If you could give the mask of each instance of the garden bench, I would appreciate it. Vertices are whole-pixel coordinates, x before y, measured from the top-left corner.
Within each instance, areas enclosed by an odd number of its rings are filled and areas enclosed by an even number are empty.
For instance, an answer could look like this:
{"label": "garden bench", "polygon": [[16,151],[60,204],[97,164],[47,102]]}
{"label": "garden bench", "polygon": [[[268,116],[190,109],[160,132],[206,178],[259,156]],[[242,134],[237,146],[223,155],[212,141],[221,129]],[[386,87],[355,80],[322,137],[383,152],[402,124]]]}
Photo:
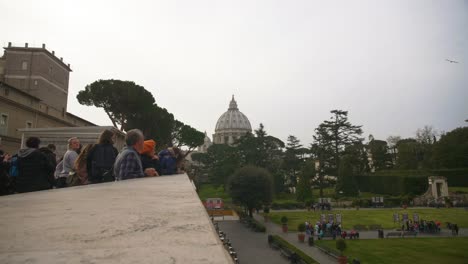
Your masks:
{"label": "garden bench", "polygon": [[403,237],[407,236],[411,236],[416,237],[417,236],[417,232],[413,231],[407,231],[403,232],[402,238]]}
{"label": "garden bench", "polygon": [[389,232],[386,234],[386,238],[388,238],[392,236],[401,237],[402,233],[400,232]]}

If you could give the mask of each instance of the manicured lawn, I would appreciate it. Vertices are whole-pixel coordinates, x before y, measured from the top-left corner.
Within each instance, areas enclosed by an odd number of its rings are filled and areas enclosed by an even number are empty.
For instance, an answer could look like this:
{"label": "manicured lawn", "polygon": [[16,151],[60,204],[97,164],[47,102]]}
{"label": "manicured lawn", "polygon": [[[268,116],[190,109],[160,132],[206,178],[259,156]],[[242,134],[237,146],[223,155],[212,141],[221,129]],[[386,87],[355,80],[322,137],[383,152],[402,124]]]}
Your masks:
{"label": "manicured lawn", "polygon": [[198,191],[198,194],[202,202],[205,202],[207,198],[222,198],[225,204],[226,203],[230,203],[231,199],[229,195],[225,192],[223,187],[222,185],[218,186],[210,184],[203,184]]}
{"label": "manicured lawn", "polygon": [[[372,263],[387,264],[400,263],[398,264],[410,263],[414,264],[421,263],[438,263],[457,264],[468,263],[468,238],[415,238],[399,239],[361,240],[346,240],[347,247],[343,254],[351,258],[357,258],[363,263]],[[330,240],[315,241],[319,245],[325,245],[331,248],[335,248],[336,241]]]}
{"label": "manicured lawn", "polygon": [[[409,209],[405,210],[401,209],[381,209],[341,210],[323,211],[323,214],[335,214],[342,213],[343,228],[350,229],[355,225],[380,225],[385,229],[397,228],[398,224],[394,224],[393,219],[393,213],[399,213],[401,218],[401,213],[408,213],[409,219],[412,219],[413,213],[418,213],[420,219],[429,220],[437,220],[442,222],[445,228],[445,222],[457,223],[459,227],[468,227],[468,211],[460,208],[448,208],[434,209],[431,208],[427,209]],[[306,221],[314,223],[320,219],[320,211],[315,212],[311,211],[293,211],[289,212],[273,212],[269,214],[274,223],[281,224],[280,220],[282,216],[286,216],[289,220],[288,225],[290,230],[296,230],[299,223]]]}

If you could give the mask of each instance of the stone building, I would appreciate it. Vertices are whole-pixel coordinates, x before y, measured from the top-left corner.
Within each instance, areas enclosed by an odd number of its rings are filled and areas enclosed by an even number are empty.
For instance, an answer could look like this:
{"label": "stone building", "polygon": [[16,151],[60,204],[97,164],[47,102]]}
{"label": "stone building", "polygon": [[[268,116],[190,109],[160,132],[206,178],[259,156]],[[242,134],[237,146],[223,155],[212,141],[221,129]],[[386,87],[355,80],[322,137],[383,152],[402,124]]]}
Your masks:
{"label": "stone building", "polygon": [[218,120],[215,129],[215,133],[213,136],[213,144],[232,144],[238,139],[247,133],[251,133],[252,131],[251,125],[247,117],[243,113],[239,111],[237,104],[233,96],[231,101],[229,105],[228,111],[222,114]]}
{"label": "stone building", "polygon": [[19,149],[21,142],[21,134],[17,129],[30,128],[39,128],[62,127],[95,126],[93,123],[67,112],[67,106],[70,65],[64,63],[62,58],[55,57],[55,51],[49,52],[43,43],[42,48],[29,47],[27,43],[22,47],[16,47],[9,44],[4,49],[4,53],[0,60],[0,143],[6,152],[14,153]]}

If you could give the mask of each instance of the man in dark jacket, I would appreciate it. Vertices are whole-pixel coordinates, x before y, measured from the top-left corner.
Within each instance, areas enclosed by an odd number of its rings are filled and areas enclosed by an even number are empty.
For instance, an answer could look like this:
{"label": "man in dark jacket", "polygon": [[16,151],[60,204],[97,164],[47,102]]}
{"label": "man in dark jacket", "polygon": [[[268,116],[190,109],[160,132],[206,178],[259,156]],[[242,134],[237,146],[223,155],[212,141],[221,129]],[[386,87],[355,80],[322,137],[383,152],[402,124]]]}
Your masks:
{"label": "man in dark jacket", "polygon": [[40,139],[36,137],[29,137],[26,142],[26,149],[20,149],[18,156],[18,168],[19,172],[16,181],[16,190],[20,193],[44,190],[52,188],[54,182],[53,173],[55,168],[46,155],[42,153],[38,150],[40,143]]}

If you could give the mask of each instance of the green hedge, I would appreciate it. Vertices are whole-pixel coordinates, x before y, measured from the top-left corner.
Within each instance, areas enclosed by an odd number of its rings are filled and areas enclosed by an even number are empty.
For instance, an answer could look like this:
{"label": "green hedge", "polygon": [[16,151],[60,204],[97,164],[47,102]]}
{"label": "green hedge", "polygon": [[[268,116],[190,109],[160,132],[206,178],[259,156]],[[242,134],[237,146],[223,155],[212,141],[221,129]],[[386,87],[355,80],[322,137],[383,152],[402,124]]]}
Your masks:
{"label": "green hedge", "polygon": [[447,178],[448,184],[449,186],[454,187],[468,187],[468,168],[460,168],[456,169],[445,169],[433,170],[431,171],[432,175],[429,176],[443,176]]}
{"label": "green hedge", "polygon": [[390,195],[395,196],[407,194],[414,195],[421,195],[428,189],[428,182],[427,177],[432,176],[443,176],[447,178],[449,186],[458,187],[468,187],[468,168],[460,168],[458,169],[446,169],[422,170],[389,170],[379,171],[368,175],[356,176],[356,180],[358,184],[360,191],[367,192]]}
{"label": "green hedge", "polygon": [[380,194],[396,195],[409,194],[419,195],[424,193],[428,187],[428,182],[426,176],[388,176],[368,175],[363,176],[356,176],[356,180],[358,184],[359,188],[361,192],[368,192]]}
{"label": "green hedge", "polygon": [[317,262],[309,256],[299,249],[285,240],[279,236],[277,235],[273,235],[273,242],[277,244],[282,248],[285,248],[290,250],[291,251],[296,253],[305,263],[310,264],[315,264],[319,262]]}
{"label": "green hedge", "polygon": [[275,210],[282,209],[305,209],[306,207],[304,203],[303,202],[287,201],[285,202],[274,202],[271,204],[271,208]]}

